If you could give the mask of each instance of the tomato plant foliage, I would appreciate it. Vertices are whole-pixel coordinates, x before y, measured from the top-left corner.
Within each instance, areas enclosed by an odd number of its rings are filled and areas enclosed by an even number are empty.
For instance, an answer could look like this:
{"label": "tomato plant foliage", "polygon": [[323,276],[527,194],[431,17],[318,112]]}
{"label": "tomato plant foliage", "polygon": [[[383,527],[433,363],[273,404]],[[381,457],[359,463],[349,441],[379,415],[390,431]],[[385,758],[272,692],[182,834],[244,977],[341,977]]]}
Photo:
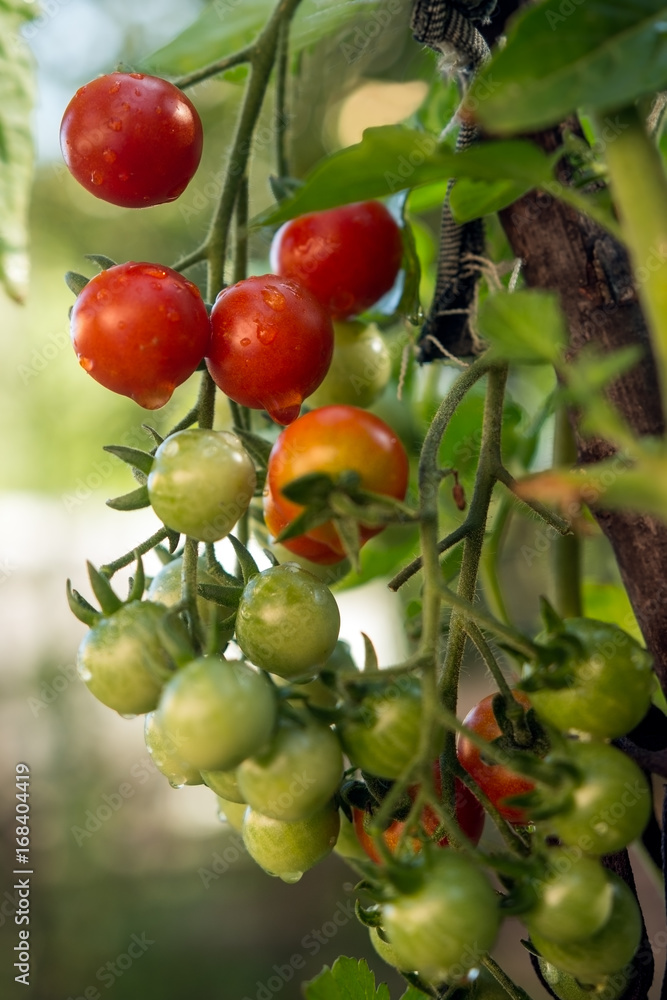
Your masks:
{"label": "tomato plant foliage", "polygon": [[[588,991],[602,996],[617,973],[641,1000],[648,989],[641,914],[634,887],[603,867],[629,872],[626,851],[652,821],[654,799],[643,769],[667,777],[658,681],[664,674],[650,609],[636,608],[651,651],[613,620],[625,597],[604,603],[605,579],[588,579],[594,520],[620,508],[645,547],[662,531],[667,492],[665,442],[628,417],[617,380],[631,374],[650,339],[657,392],[667,401],[667,183],[659,149],[665,70],[664,7],[652,1],[529,4],[508,25],[507,42],[488,52],[479,28],[495,15],[496,3],[444,2],[433,24],[429,3],[411,4],[413,37],[433,50],[454,47],[453,84],[437,77],[435,57],[414,45],[403,75],[432,78],[421,107],[404,122],[369,127],[360,140],[308,163],[292,121],[290,81],[327,40],[364,36],[369,22],[413,45],[401,3],[252,0],[248,3],[210,4],[190,27],[131,72],[106,74],[77,91],[64,114],[61,135],[65,161],[89,194],[130,210],[177,199],[195,176],[206,135],[188,88],[219,76],[243,93],[237,128],[225,149],[207,234],[177,262],[120,263],[94,253],[102,272],[91,279],[70,271],[72,344],[83,368],[105,389],[159,412],[187,380],[200,380],[194,406],[174,419],[179,394],[146,430],[152,447],[106,446],[132,472],[136,487],[108,504],[124,512],[151,505],[160,528],[131,551],[88,571],[98,609],[68,584],[69,607],[88,629],[79,649],[79,673],[95,698],[124,716],[145,715],[144,739],[156,766],[173,786],[204,784],[238,829],[250,857],[270,874],[294,883],[336,850],[359,875],[357,914],[378,953],[406,979],[405,1000],[422,996],[525,997],[492,954],[504,917],[517,915],[543,981],[560,1000]],[[602,274],[615,296],[579,352],[554,280],[538,282],[533,260],[515,260],[504,210],[537,192],[543,203],[565,203],[572,224],[559,238],[564,257],[583,232],[615,250],[583,270],[574,294],[583,303]],[[405,654],[381,670],[369,620],[363,669],[341,642],[336,592],[381,579],[395,592],[394,616],[405,624]],[[12,166],[0,179],[0,277],[14,296],[10,262],[22,253],[28,150],[21,127],[0,109],[0,153]],[[307,1000],[391,1000],[364,962],[342,957],[304,987]],[[631,297],[642,307],[647,333],[611,355],[595,344],[608,317]],[[270,97],[277,103],[270,208],[256,193],[259,116]],[[488,669],[485,693],[466,716],[458,706],[472,649]],[[573,468],[590,441],[605,441],[604,460]],[[555,147],[525,134],[567,120]],[[110,581],[134,562],[130,595],[123,601]],[[28,89],[18,54],[10,76],[22,108]],[[432,212],[444,196],[443,236],[439,247]],[[0,2],[0,19],[17,21],[19,5]],[[471,345],[461,349],[451,330],[463,323]],[[522,587],[529,604],[519,611],[512,587]],[[528,232],[540,221],[519,215]]]}

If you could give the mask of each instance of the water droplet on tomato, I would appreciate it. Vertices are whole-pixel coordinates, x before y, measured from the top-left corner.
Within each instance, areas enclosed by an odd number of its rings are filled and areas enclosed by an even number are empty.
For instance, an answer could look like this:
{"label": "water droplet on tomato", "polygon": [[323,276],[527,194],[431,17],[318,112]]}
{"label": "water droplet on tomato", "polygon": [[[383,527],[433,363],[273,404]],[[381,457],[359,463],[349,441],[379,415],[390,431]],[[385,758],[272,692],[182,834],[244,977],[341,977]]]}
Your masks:
{"label": "water droplet on tomato", "polygon": [[157,115],[161,115],[162,114],[162,110],[161,106],[156,106],[155,110],[155,114]]}
{"label": "water droplet on tomato", "polygon": [[144,272],[147,276],[162,279],[164,279],[167,275],[165,270],[155,267],[149,267],[144,269]]}
{"label": "water droplet on tomato", "polygon": [[171,322],[175,323],[179,322],[181,318],[180,313],[173,309],[169,309],[166,314],[166,318]]}
{"label": "water droplet on tomato", "polygon": [[144,74],[136,73],[132,73],[130,74],[129,74],[131,78],[140,80],[144,79]]}
{"label": "water droplet on tomato", "polygon": [[123,172],[118,175],[118,179],[121,181],[126,182],[129,178],[129,174],[125,172]]}
{"label": "water droplet on tomato", "polygon": [[91,174],[91,182],[98,186],[102,184],[104,180],[104,175],[101,171],[97,170],[93,170]]}
{"label": "water droplet on tomato", "polygon": [[245,337],[241,339],[240,344],[241,346],[246,347],[250,346],[251,342],[251,338]]}
{"label": "water droplet on tomato", "polygon": [[123,126],[121,120],[117,119],[110,119],[107,123],[107,127],[111,130],[117,132],[122,131]]}
{"label": "water droplet on tomato", "polygon": [[268,285],[260,292],[265,303],[272,309],[279,312],[284,310],[286,305],[286,301],[285,297],[275,285]]}
{"label": "water droplet on tomato", "polygon": [[138,718],[137,713],[118,713],[122,716],[120,717],[127,720],[132,720]]}
{"label": "water droplet on tomato", "polygon": [[102,156],[106,163],[111,164],[115,161],[117,157],[115,152],[108,148],[103,151]]}
{"label": "water droplet on tomato", "polygon": [[178,782],[177,780],[169,779],[169,783],[172,788],[179,789],[184,787],[185,786],[185,782]]}
{"label": "water droplet on tomato", "polygon": [[78,668],[78,673],[81,679],[85,682],[92,680],[92,672],[86,667],[80,664]]}
{"label": "water droplet on tomato", "polygon": [[120,82],[116,80],[109,89],[109,94],[113,94],[117,93],[120,89]]}
{"label": "water droplet on tomato", "polygon": [[106,289],[100,289],[96,294],[96,300],[103,301],[109,298],[109,291]]}
{"label": "water droplet on tomato", "polygon": [[282,881],[288,884],[294,884],[300,880],[304,874],[301,870],[296,872],[288,872],[280,874],[279,877]]}
{"label": "water droplet on tomato", "polygon": [[303,398],[297,391],[291,391],[279,396],[275,396],[269,400],[263,400],[262,402],[266,410],[273,420],[279,424],[286,425],[294,421],[299,415]]}
{"label": "water droplet on tomato", "polygon": [[260,327],[257,332],[257,339],[263,344],[267,346],[273,342],[276,336],[276,330],[270,327]]}
{"label": "water droplet on tomato", "polygon": [[165,405],[171,397],[174,391],[175,385],[171,383],[164,383],[161,385],[152,385],[144,391],[136,392],[132,397],[137,403],[146,409],[152,410],[157,409]]}
{"label": "water droplet on tomato", "polygon": [[121,106],[123,110],[128,111],[130,110],[131,106],[129,102],[123,102]]}

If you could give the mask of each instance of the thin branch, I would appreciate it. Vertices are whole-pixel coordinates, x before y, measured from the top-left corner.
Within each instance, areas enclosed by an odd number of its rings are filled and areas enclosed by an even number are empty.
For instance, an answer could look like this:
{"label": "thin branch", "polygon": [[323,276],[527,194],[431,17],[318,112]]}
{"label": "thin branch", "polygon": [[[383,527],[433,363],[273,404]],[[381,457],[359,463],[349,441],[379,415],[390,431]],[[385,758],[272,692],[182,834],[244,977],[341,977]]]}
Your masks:
{"label": "thin branch", "polygon": [[250,62],[255,52],[255,45],[251,45],[228,56],[222,58],[200,69],[185,75],[173,81],[174,85],[183,90],[206,79],[220,74],[236,66]]}

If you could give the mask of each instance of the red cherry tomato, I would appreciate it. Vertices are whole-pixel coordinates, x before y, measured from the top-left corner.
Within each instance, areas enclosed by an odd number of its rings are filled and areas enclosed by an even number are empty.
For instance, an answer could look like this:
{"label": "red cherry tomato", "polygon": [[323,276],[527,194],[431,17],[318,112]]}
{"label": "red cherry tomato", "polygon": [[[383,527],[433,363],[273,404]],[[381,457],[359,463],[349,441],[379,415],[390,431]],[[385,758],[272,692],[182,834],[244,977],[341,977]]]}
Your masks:
{"label": "red cherry tomato", "polygon": [[365,311],[392,288],[399,271],[403,252],[401,231],[391,214],[379,201],[367,201],[302,216],[288,222],[276,233],[271,250],[271,266],[277,273],[297,280],[315,294],[336,319],[343,319]]}
{"label": "red cherry tomato", "polygon": [[[504,800],[509,797],[527,793],[534,789],[534,783],[501,764],[490,764],[481,760],[481,750],[465,737],[461,736],[458,741],[457,754],[460,764],[473,778],[505,819],[514,824],[523,824],[528,822],[526,813],[520,808],[505,804]],[[466,726],[490,742],[502,734],[494,714],[492,706],[494,695],[489,695],[480,701],[468,714],[463,721]],[[513,691],[514,696],[519,703],[526,708],[530,708],[530,702],[527,696],[518,691]]]}
{"label": "red cherry tomato", "polygon": [[81,366],[100,384],[117,393],[128,396],[147,409],[158,409],[169,400],[175,387],[183,382],[193,373],[205,354],[210,336],[210,324],[205,305],[196,286],[176,271],[158,264],[128,262],[110,268],[93,277],[78,295],[71,316],[71,336]]}
{"label": "red cherry tomato", "polygon": [[[323,472],[335,477],[346,471],[356,471],[360,476],[362,488],[402,500],[407,490],[409,471],[408,457],[400,440],[389,426],[377,416],[352,406],[334,405],[313,410],[299,418],[280,434],[272,449],[268,462],[265,504],[272,506],[266,495],[272,497],[277,516],[288,524],[302,511],[303,507],[288,500],[282,493],[282,488],[295,479],[313,472]],[[343,558],[345,553],[333,523],[329,521],[305,533],[305,537],[323,545]],[[382,529],[361,527],[362,544]]]}
{"label": "red cherry tomato", "polygon": [[182,193],[197,170],[201,157],[203,141],[202,123],[193,104],[176,86],[162,79],[135,73],[113,73],[95,79],[78,90],[67,107],[61,125],[60,140],[64,160],[76,180],[94,196],[123,207],[140,208],[172,201]]}
{"label": "red cherry tomato", "polygon": [[[481,804],[462,782],[456,777],[455,782],[455,804],[457,820],[461,829],[474,844],[478,843],[483,829],[485,814]],[[375,843],[365,827],[371,815],[355,807],[353,811],[353,823],[357,837],[363,849],[370,859],[379,864],[382,860]],[[395,854],[406,823],[401,820],[394,820],[383,833],[383,840],[391,853]],[[437,815],[428,804],[423,810],[420,821],[424,833],[429,836],[433,835],[440,824]],[[433,763],[433,772],[436,791],[440,795],[441,786],[439,760]],[[421,851],[421,841],[414,836],[407,840],[413,852]],[[413,801],[416,795],[417,787],[411,787],[408,792]],[[448,847],[448,839],[444,837],[438,841],[439,846]]]}
{"label": "red cherry tomato", "polygon": [[243,406],[266,410],[277,423],[288,424],[298,417],[302,401],[318,387],[329,368],[333,352],[333,328],[330,316],[314,296],[295,282],[273,275],[250,277],[224,290],[218,295],[211,314],[212,336],[207,363],[212,378],[227,396]]}

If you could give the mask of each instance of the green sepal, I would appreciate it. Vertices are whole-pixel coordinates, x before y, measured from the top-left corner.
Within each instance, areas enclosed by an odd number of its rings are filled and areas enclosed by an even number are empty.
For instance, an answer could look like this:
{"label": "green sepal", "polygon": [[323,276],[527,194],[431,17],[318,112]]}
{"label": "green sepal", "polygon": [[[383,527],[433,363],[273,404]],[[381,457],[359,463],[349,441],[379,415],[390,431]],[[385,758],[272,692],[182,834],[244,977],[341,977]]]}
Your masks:
{"label": "green sepal", "polygon": [[100,254],[85,254],[84,258],[94,263],[103,271],[113,267],[117,266],[117,262],[116,262],[107,256]]}
{"label": "green sepal", "polygon": [[198,594],[215,604],[229,608],[237,608],[243,593],[243,587],[210,584],[197,584],[197,590]]}
{"label": "green sepal", "polygon": [[96,597],[99,602],[104,616],[110,616],[121,608],[123,603],[114,591],[108,579],[95,568],[92,563],[88,561],[87,566],[91,587]]}
{"label": "green sepal", "polygon": [[75,296],[78,296],[83,289],[88,283],[90,279],[80,273],[72,271],[67,271],[64,276],[65,283]]}
{"label": "green sepal", "polygon": [[142,428],[152,437],[156,444],[158,446],[163,443],[164,439],[155,428],[150,425],[146,424],[142,424]]}
{"label": "green sepal", "polygon": [[369,906],[365,906],[358,900],[355,901],[355,914],[358,920],[365,926],[370,928],[373,927],[377,928],[381,927],[382,921],[382,910],[381,906],[377,904],[373,904]]}
{"label": "green sepal", "polygon": [[132,467],[133,469],[137,469],[148,477],[154,463],[154,456],[142,450],[120,445],[104,445],[103,450],[113,455]]}
{"label": "green sepal", "polygon": [[217,605],[213,610],[213,613],[206,634],[205,653],[210,656],[223,654],[228,642],[233,638],[235,626],[236,616],[235,612],[223,619],[220,618],[220,609]]}
{"label": "green sepal", "polygon": [[285,541],[299,536],[331,520],[332,513],[328,506],[322,507],[310,507],[298,515],[276,536],[275,541],[281,543]]}
{"label": "green sepal", "polygon": [[551,635],[559,635],[563,630],[563,620],[545,596],[540,596],[540,613],[546,632]]}
{"label": "green sepal", "polygon": [[351,517],[336,517],[334,522],[342,547],[353,568],[356,572],[360,572],[360,556],[361,540],[359,524],[355,518]]}
{"label": "green sepal", "polygon": [[244,584],[248,584],[249,580],[258,575],[260,571],[254,559],[246,547],[238,538],[231,534],[226,537],[233,546],[241,571]]}
{"label": "green sepal", "polygon": [[312,472],[299,477],[282,488],[282,495],[292,502],[305,506],[324,505],[337,485],[328,474],[317,472]]}
{"label": "green sepal", "polygon": [[273,551],[265,547],[262,551],[270,563],[272,567],[280,566],[280,562]]}
{"label": "green sepal", "polygon": [[164,526],[167,537],[169,553],[172,554],[177,550],[180,538],[180,533],[166,526]]}
{"label": "green sepal", "polygon": [[303,186],[303,181],[290,177],[281,177],[274,175],[269,175],[269,182],[273,196],[278,203],[292,196],[299,187]]}
{"label": "green sepal", "polygon": [[[113,509],[121,511],[132,511],[150,506],[147,486],[144,484],[138,488],[124,495],[106,500],[106,505]],[[174,549],[169,550],[174,552]]]}
{"label": "green sepal", "polygon": [[95,626],[102,616],[98,611],[75,590],[72,589],[70,580],[68,579],[66,585],[68,605],[75,617],[84,624],[91,628]]}
{"label": "green sepal", "polygon": [[134,601],[140,601],[143,595],[145,588],[145,574],[142,560],[140,555],[137,555],[137,564],[135,573],[132,579],[126,603],[130,603]]}
{"label": "green sepal", "polygon": [[391,887],[401,895],[411,895],[419,890],[428,876],[428,859],[430,852],[427,845],[425,844],[419,857],[415,862],[401,864],[391,859],[386,866],[386,874]]}
{"label": "green sepal", "polygon": [[158,626],[159,637],[162,644],[177,667],[181,668],[185,666],[197,656],[186,627],[177,610],[171,610],[166,614]]}
{"label": "green sepal", "polygon": [[509,892],[500,898],[499,909],[504,916],[517,916],[528,912],[535,907],[536,899],[535,892],[526,878],[513,883]]}
{"label": "green sepal", "polygon": [[237,577],[227,572],[220,564],[216,557],[213,543],[206,543],[205,548],[207,571],[220,582],[227,586],[238,587],[242,587],[242,581]]}
{"label": "green sepal", "polygon": [[364,642],[365,656],[363,670],[365,673],[379,671],[379,666],[377,654],[371,639],[363,631],[361,634]]}
{"label": "green sepal", "polygon": [[267,469],[269,456],[273,446],[272,443],[259,435],[247,430],[239,428],[235,428],[233,432],[241,441],[244,447],[257,466],[263,469]]}

